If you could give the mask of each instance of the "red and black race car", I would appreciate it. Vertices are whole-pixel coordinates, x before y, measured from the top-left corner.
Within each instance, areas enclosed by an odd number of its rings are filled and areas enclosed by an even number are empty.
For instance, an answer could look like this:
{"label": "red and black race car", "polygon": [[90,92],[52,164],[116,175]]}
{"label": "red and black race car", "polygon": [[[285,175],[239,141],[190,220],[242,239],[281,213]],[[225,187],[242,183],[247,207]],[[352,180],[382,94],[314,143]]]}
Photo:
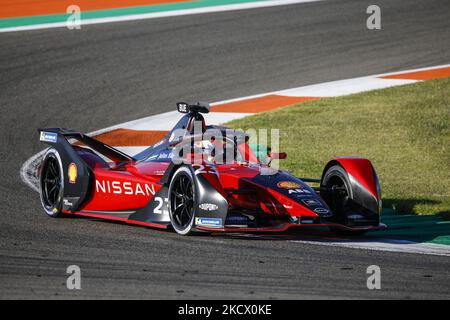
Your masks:
{"label": "red and black race car", "polygon": [[[209,113],[208,104],[177,103],[177,109],[184,115],[166,137],[133,157],[82,133],[71,130],[56,128],[39,129],[40,140],[50,145],[39,168],[41,201],[46,214],[52,217],[69,214],[123,221],[129,223],[165,229],[173,228],[178,234],[185,235],[197,232],[280,232],[292,227],[313,226],[327,226],[338,233],[357,235],[383,226],[380,222],[381,195],[377,176],[370,161],[363,158],[348,157],[336,158],[326,164],[321,179],[299,178],[281,170],[270,167],[270,163],[263,163],[248,145],[249,137],[246,133],[219,126],[207,126],[202,113]],[[284,159],[285,153],[269,153],[269,159]]]}

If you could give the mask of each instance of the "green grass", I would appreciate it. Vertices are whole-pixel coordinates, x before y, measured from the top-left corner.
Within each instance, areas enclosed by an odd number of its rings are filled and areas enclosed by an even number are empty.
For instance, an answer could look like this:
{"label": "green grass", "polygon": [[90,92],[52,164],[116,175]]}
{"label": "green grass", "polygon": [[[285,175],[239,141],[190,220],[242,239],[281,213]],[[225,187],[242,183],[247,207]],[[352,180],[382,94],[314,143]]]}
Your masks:
{"label": "green grass", "polygon": [[335,156],[345,156],[352,155],[366,157],[371,160],[378,174],[382,190],[383,206],[401,213],[411,213],[423,215],[436,214],[450,216],[450,78],[446,78],[336,98],[329,98],[300,104],[230,122],[229,126],[246,130],[250,128],[280,129],[280,150],[288,153],[288,158],[282,161],[280,166],[298,176],[320,177],[325,163]]}

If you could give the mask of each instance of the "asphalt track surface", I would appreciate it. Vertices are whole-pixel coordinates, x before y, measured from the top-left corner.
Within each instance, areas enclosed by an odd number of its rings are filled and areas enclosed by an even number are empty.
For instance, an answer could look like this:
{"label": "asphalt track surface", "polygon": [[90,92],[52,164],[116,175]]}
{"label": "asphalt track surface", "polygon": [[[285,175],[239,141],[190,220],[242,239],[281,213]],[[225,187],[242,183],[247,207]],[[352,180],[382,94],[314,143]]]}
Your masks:
{"label": "asphalt track surface", "polygon": [[[185,99],[215,101],[321,82],[441,64],[450,63],[450,1],[376,1],[382,8],[382,31],[370,31],[365,28],[366,9],[370,2],[356,1],[332,1],[250,10],[88,26],[78,30],[56,29],[0,34],[1,173],[0,260],[0,298],[186,298],[277,299],[332,298],[450,298],[450,259],[446,257],[340,248],[269,239],[258,239],[224,236],[180,237],[174,233],[84,218],[50,219],[43,214],[37,194],[20,181],[19,171],[22,163],[44,147],[38,141],[36,127],[65,126],[89,132],[122,122],[174,109],[174,101]],[[77,291],[66,290],[66,268],[72,263],[82,268],[82,289]],[[374,263],[382,269],[382,290],[368,290],[366,286],[366,268]],[[305,235],[301,233],[291,237],[302,239]]]}

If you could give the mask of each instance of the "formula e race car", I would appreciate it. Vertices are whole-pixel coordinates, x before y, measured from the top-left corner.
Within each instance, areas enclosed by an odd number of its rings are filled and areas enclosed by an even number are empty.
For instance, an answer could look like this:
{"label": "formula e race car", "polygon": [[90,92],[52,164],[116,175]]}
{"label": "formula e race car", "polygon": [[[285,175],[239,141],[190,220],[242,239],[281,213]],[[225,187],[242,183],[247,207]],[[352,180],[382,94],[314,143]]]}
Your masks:
{"label": "formula e race car", "polygon": [[181,102],[177,104],[178,111],[184,114],[177,124],[163,139],[134,156],[130,156],[108,145],[77,131],[58,128],[39,129],[40,140],[50,145],[38,169],[40,180],[40,196],[43,208],[48,216],[57,217],[63,214],[70,214],[121,221],[129,223],[165,229],[173,229],[181,235],[203,232],[281,232],[293,227],[314,226],[327,226],[337,233],[352,235],[360,235],[367,231],[384,227],[380,222],[381,194],[376,173],[370,161],[364,158],[348,157],[335,158],[327,163],[320,179],[300,178],[271,166],[271,159],[285,159],[286,153],[267,152],[264,161],[249,145],[249,135],[244,132],[218,126],[207,125],[202,114],[209,112],[209,104],[190,104]]}

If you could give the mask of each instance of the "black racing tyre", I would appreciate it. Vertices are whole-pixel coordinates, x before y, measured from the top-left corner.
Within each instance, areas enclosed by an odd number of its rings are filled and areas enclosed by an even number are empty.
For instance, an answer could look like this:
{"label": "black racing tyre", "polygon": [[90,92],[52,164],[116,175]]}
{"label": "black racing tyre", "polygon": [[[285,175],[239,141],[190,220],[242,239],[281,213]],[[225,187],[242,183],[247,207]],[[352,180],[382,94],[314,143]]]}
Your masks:
{"label": "black racing tyre", "polygon": [[171,180],[169,187],[169,214],[172,226],[177,233],[181,235],[189,235],[193,233],[195,217],[196,195],[196,187],[192,172],[188,167],[182,166],[176,170]]}
{"label": "black racing tyre", "polygon": [[[323,192],[322,197],[328,205],[334,214],[338,215],[338,217],[344,217],[346,213],[353,210],[354,204],[351,198],[351,184],[347,172],[342,166],[337,164],[330,167],[324,174],[321,184],[322,189],[334,190],[334,192]],[[364,234],[367,230],[352,230],[330,227],[330,230],[339,235],[352,236],[359,236]]]}
{"label": "black racing tyre", "polygon": [[57,150],[50,148],[45,155],[42,163],[40,179],[40,197],[42,206],[46,214],[51,217],[60,217],[63,202],[64,186],[64,179],[62,162]]}

